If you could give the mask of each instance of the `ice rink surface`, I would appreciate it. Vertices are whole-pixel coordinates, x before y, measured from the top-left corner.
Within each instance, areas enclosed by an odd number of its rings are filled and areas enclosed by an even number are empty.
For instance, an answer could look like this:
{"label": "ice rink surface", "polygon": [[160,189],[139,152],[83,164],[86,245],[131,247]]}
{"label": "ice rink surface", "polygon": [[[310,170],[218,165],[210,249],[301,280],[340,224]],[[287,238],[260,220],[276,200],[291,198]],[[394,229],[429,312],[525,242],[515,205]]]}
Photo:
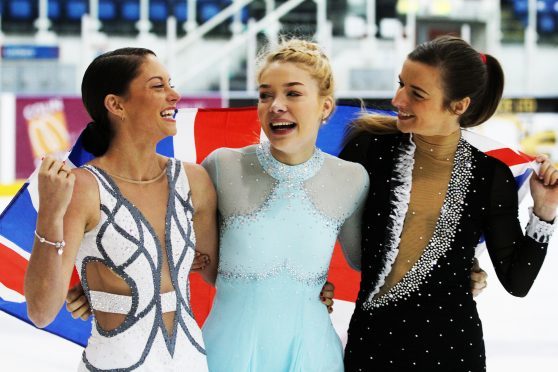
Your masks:
{"label": "ice rink surface", "polygon": [[[546,261],[529,295],[525,298],[516,298],[508,294],[499,283],[486,252],[480,256],[481,267],[489,274],[489,286],[477,300],[479,313],[483,324],[487,354],[487,371],[492,372],[558,372],[558,232],[551,242]],[[81,357],[82,348],[72,343],[38,329],[0,311],[0,371],[5,372],[50,372],[75,371]],[[338,301],[335,306],[338,310],[337,314],[347,313],[352,305]],[[526,199],[521,208],[521,219],[526,220],[526,208],[531,202]],[[0,211],[8,204],[9,198],[0,198]]]}

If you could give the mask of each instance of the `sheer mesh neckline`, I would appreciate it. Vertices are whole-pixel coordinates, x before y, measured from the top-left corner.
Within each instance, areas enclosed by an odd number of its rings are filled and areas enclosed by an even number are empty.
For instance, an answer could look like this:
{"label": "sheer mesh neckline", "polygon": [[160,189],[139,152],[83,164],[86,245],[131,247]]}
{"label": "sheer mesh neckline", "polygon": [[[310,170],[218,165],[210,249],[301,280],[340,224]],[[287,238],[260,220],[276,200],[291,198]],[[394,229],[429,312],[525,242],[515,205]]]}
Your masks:
{"label": "sheer mesh neckline", "polygon": [[299,181],[301,182],[309,179],[315,175],[322,166],[324,161],[324,153],[316,147],[313,154],[306,162],[296,165],[287,165],[275,159],[271,153],[269,142],[264,142],[259,144],[256,151],[259,162],[266,173],[279,181]]}

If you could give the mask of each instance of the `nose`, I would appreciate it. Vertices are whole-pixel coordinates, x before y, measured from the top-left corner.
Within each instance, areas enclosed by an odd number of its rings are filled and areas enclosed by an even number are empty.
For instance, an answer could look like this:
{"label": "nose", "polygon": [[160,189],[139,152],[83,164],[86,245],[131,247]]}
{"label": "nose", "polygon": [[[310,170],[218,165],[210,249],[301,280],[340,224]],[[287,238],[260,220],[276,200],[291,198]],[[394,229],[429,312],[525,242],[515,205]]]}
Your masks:
{"label": "nose", "polygon": [[394,97],[392,98],[391,103],[394,107],[398,108],[403,106],[405,103],[405,99],[406,95],[404,93],[404,87],[399,87],[396,91]]}
{"label": "nose", "polygon": [[280,97],[276,97],[272,103],[271,108],[270,106],[270,111],[277,114],[278,113],[282,113],[286,111],[287,110],[287,106],[286,105]]}
{"label": "nose", "polygon": [[181,99],[181,95],[180,94],[175,88],[171,87],[170,87],[168,99],[172,102],[177,102]]}

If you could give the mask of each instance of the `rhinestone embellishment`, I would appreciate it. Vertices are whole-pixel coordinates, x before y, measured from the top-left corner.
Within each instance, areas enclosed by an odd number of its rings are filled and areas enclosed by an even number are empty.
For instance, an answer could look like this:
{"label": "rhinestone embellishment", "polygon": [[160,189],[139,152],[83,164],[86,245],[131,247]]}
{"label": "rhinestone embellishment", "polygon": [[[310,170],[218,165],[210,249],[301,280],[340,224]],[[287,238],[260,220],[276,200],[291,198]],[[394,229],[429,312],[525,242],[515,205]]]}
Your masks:
{"label": "rhinestone embellishment", "polygon": [[436,265],[438,261],[450,248],[456,233],[463,210],[465,201],[473,175],[474,165],[470,146],[466,141],[460,140],[455,154],[454,167],[444,203],[432,237],[420,258],[399,283],[394,286],[383,295],[363,304],[364,309],[378,308],[400,300],[406,300],[414,293],[420,290],[421,285]]}

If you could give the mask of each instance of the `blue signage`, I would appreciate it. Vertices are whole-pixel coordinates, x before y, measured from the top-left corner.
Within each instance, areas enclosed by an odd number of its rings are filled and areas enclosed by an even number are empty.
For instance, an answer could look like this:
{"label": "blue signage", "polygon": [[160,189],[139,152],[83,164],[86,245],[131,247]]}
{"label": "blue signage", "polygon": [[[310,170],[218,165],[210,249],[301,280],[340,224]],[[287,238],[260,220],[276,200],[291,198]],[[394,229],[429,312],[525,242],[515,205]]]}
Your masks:
{"label": "blue signage", "polygon": [[24,45],[4,45],[1,49],[1,57],[4,59],[14,60],[19,59],[59,59],[59,46],[46,46]]}

